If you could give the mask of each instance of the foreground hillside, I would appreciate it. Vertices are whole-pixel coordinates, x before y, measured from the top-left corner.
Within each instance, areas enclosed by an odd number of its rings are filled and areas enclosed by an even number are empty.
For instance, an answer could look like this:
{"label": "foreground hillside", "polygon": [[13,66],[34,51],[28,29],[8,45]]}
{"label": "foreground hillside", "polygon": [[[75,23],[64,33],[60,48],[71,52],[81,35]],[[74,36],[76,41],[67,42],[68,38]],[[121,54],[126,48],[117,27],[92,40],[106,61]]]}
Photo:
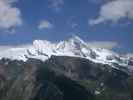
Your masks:
{"label": "foreground hillside", "polygon": [[132,71],[128,70],[128,68],[122,67],[118,65],[114,68],[106,64],[101,64],[95,63],[86,59],[79,58],[75,57],[57,56],[50,56],[52,57],[44,62],[43,62],[39,60],[31,59],[27,60],[26,62],[20,61],[15,60],[13,61],[6,59],[2,59],[0,62],[0,100],[133,100],[133,75]]}

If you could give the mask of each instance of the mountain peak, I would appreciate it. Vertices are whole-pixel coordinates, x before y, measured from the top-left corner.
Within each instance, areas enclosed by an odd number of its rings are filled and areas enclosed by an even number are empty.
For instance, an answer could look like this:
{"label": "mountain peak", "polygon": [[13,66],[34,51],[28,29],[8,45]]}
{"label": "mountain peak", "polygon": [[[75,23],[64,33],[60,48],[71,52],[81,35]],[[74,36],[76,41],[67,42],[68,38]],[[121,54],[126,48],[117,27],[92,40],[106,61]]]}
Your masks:
{"label": "mountain peak", "polygon": [[82,39],[77,35],[73,35],[72,34],[71,39],[82,41]]}
{"label": "mountain peak", "polygon": [[68,40],[69,41],[71,41],[79,43],[85,44],[85,43],[80,37],[76,35],[72,35]]}
{"label": "mountain peak", "polygon": [[78,57],[85,58],[92,61],[96,63],[109,64],[111,64],[113,66],[114,63],[119,64],[117,65],[127,66],[129,61],[130,60],[130,64],[132,62],[130,58],[132,57],[122,56],[120,56],[120,55],[113,52],[109,50],[97,48],[92,48],[88,46],[88,44],[79,37],[75,35],[72,36],[72,37],[67,40],[62,41],[57,43],[53,43],[49,41],[45,40],[34,40],[32,45],[25,46],[17,48],[10,48],[7,50],[2,50],[0,53],[0,59],[5,58],[7,58],[15,60],[21,60],[25,61],[29,59],[30,58],[39,59],[44,61],[48,59],[53,55],[58,56],[67,56]]}

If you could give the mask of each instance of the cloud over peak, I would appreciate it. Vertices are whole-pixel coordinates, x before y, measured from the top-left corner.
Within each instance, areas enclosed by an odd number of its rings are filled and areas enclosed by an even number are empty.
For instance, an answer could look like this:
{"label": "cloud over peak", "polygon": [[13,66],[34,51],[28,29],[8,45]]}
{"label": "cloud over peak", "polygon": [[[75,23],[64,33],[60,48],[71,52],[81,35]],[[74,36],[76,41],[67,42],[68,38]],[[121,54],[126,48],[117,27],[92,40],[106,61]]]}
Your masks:
{"label": "cloud over peak", "polygon": [[88,46],[90,47],[101,48],[107,49],[111,49],[119,47],[119,44],[117,42],[111,41],[91,41],[93,42],[88,42]]}
{"label": "cloud over peak", "polygon": [[89,21],[89,24],[92,25],[93,25],[105,22],[107,21],[116,22],[120,21],[122,19],[127,18],[132,20],[133,18],[133,0],[115,0],[111,1],[106,3],[107,4],[102,5],[100,9],[99,16],[96,18]]}

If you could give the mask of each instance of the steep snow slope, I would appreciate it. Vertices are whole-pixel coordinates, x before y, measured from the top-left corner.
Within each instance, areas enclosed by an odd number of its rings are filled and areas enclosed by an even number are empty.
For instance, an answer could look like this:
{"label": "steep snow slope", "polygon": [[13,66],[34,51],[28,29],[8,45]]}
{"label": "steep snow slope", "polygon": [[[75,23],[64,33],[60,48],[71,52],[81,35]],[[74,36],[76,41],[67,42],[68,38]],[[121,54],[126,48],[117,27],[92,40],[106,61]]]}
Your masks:
{"label": "steep snow slope", "polygon": [[120,55],[109,50],[108,50],[101,48],[93,48],[88,46],[88,44],[78,37],[76,36],[73,37],[65,41],[62,41],[58,43],[51,43],[50,41],[44,40],[37,40],[33,41],[33,44],[31,45],[24,46],[20,47],[8,48],[5,50],[1,50],[0,55],[0,59],[4,58],[8,58],[14,60],[21,60],[25,61],[29,58],[33,58],[42,60],[43,61],[44,61],[51,57],[51,55],[62,56],[69,56],[80,57],[88,59],[94,62],[99,63],[108,64],[114,66],[112,65],[117,64],[122,66],[126,66],[128,65],[131,69],[133,65],[133,57],[131,56],[120,56]]}

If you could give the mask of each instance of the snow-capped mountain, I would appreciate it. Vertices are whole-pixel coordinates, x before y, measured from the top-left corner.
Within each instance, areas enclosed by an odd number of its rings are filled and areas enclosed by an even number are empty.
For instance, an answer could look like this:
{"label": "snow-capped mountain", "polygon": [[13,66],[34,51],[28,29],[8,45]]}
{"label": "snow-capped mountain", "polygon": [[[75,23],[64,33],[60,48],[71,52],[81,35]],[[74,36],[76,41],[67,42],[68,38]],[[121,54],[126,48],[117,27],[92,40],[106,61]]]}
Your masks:
{"label": "snow-capped mountain", "polygon": [[25,61],[29,59],[27,58],[32,58],[39,59],[43,61],[47,60],[48,59],[53,55],[58,56],[69,56],[85,58],[90,60],[96,63],[100,63],[107,64],[111,65],[113,68],[115,63],[116,64],[123,66],[127,66],[128,65],[132,70],[133,65],[133,61],[132,56],[122,56],[116,53],[106,49],[100,48],[93,48],[88,46],[88,44],[77,36],[73,36],[73,37],[67,40],[56,43],[51,43],[50,41],[44,40],[37,40],[33,41],[33,44],[31,45],[22,46],[18,47],[11,47],[4,50],[1,50],[0,55],[0,59],[4,58],[8,58],[12,60],[21,60]]}

